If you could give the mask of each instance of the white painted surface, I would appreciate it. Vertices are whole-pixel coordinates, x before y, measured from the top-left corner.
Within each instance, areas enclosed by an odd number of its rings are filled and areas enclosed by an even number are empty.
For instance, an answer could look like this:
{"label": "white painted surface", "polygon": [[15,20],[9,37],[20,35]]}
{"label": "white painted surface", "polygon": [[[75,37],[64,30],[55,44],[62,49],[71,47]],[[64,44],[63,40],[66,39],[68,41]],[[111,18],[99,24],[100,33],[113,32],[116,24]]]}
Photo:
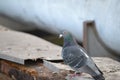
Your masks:
{"label": "white painted surface", "polygon": [[57,30],[66,29],[72,32],[76,37],[79,41],[82,41],[83,36],[83,27],[82,22],[86,20],[96,20],[97,30],[99,34],[99,35],[103,41],[107,46],[113,50],[114,50],[120,54],[120,47],[119,49],[120,43],[120,36],[119,38],[120,32],[120,0],[11,0],[0,0],[0,13],[4,14],[11,17],[12,18],[18,19],[23,21],[26,23],[32,23],[36,24],[39,28],[45,29],[52,32],[60,32]]}

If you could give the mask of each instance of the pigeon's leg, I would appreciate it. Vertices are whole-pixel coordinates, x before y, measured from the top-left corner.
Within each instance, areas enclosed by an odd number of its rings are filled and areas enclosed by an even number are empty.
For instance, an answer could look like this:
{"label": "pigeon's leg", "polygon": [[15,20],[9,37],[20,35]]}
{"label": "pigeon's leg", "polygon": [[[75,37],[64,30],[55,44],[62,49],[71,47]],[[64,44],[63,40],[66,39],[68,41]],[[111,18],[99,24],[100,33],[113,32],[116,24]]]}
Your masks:
{"label": "pigeon's leg", "polygon": [[75,76],[81,76],[82,74],[82,72],[75,72],[75,74],[74,72]]}
{"label": "pigeon's leg", "polygon": [[76,72],[73,74],[69,74],[69,77],[72,78],[77,76],[81,76],[82,74],[82,72]]}

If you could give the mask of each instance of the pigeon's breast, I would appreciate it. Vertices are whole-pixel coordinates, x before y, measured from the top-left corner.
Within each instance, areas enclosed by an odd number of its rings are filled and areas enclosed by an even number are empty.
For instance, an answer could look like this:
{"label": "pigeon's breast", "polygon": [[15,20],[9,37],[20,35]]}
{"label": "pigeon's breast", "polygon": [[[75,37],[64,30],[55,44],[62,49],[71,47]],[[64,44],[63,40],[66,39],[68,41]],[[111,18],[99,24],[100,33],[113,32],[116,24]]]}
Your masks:
{"label": "pigeon's breast", "polygon": [[64,48],[62,52],[62,56],[65,63],[69,65],[71,67],[75,68],[79,68],[83,66],[86,62],[87,59],[86,58],[81,52],[80,49],[72,47],[66,47],[68,48]]}

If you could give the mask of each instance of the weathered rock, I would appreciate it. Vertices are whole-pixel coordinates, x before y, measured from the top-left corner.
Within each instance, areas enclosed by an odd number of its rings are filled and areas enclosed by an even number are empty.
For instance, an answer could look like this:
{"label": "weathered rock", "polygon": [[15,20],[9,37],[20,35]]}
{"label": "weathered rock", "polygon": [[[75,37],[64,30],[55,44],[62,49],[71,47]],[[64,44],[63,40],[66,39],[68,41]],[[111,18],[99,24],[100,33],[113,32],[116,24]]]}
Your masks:
{"label": "weathered rock", "polygon": [[1,25],[0,26],[0,31],[6,31],[11,30]]}
{"label": "weathered rock", "polygon": [[65,65],[66,64],[52,62],[44,60],[44,66],[46,67],[52,71],[58,73],[63,70],[72,70],[69,66]]}
{"label": "weathered rock", "polygon": [[5,75],[6,74],[0,73],[0,80],[12,80],[12,79]]}
{"label": "weathered rock", "polygon": [[60,47],[49,42],[35,36],[28,34],[20,32],[14,31],[0,31],[0,58],[4,59],[18,63],[23,64],[25,64],[26,60],[30,59],[34,61],[35,60],[40,59],[55,60],[60,60],[62,59],[60,55],[61,55],[61,47]]}

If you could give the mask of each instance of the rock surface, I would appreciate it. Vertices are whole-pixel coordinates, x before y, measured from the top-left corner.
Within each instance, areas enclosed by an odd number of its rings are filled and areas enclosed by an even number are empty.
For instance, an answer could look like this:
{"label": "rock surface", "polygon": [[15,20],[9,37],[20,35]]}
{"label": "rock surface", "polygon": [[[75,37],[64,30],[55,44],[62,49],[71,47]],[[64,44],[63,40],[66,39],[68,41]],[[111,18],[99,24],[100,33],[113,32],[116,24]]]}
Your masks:
{"label": "rock surface", "polygon": [[5,75],[1,73],[0,74],[0,80],[12,80],[12,79]]}

